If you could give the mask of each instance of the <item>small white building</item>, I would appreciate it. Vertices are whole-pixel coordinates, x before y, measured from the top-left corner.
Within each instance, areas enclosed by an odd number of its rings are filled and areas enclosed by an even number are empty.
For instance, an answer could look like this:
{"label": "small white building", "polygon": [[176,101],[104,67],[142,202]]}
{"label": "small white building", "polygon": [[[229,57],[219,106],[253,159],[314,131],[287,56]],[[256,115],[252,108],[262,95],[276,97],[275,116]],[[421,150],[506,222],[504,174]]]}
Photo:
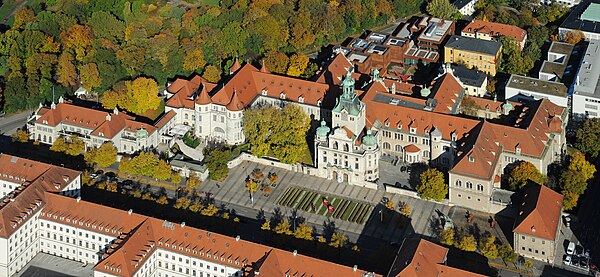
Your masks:
{"label": "small white building", "polygon": [[475,7],[479,0],[456,0],[456,1],[452,3],[458,10],[463,16],[472,16],[476,10]]}
{"label": "small white building", "polygon": [[562,83],[542,80],[535,78],[517,75],[512,74],[508,81],[505,88],[505,96],[507,100],[514,101],[527,101],[543,99],[547,99],[559,106],[564,107],[568,107],[568,87]]}

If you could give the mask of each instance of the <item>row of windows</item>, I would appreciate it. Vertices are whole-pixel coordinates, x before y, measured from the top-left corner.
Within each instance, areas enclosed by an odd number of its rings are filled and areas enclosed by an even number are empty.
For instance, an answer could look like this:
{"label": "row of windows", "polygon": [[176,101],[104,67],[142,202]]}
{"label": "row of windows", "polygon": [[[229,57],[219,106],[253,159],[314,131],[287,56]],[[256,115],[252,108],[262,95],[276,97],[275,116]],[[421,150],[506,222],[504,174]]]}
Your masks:
{"label": "row of windows", "polygon": [[[473,183],[469,181],[468,180],[465,184],[465,188],[469,189],[473,189]],[[476,190],[480,192],[483,192],[484,190],[484,186],[481,184],[477,184],[476,186]],[[458,187],[462,187],[462,181],[460,180],[456,180],[455,184],[457,188]]]}

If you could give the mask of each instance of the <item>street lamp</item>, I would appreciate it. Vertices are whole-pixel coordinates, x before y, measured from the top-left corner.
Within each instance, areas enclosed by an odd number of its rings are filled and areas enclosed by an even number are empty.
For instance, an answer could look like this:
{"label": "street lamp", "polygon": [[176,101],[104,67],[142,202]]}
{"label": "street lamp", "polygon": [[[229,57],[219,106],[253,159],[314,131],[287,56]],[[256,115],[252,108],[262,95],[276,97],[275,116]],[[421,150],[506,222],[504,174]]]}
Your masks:
{"label": "street lamp", "polygon": [[381,209],[383,209],[382,207],[379,211],[381,223],[383,223],[383,210]]}

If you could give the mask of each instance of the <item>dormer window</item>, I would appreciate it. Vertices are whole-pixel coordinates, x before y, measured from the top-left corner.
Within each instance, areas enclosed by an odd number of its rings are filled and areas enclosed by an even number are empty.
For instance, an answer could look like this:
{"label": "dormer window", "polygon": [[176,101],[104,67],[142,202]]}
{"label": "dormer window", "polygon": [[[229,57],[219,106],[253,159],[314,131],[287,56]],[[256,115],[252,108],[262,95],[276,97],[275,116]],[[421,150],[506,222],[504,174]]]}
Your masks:
{"label": "dormer window", "polygon": [[517,155],[521,155],[521,150],[520,146],[517,146],[515,150],[516,154]]}
{"label": "dormer window", "polygon": [[300,96],[298,100],[299,103],[304,103],[304,97],[302,96]]}
{"label": "dormer window", "polygon": [[48,124],[48,121],[47,120],[43,120],[43,124]]}
{"label": "dormer window", "polygon": [[317,102],[317,106],[321,106],[322,102],[323,101],[319,100]]}
{"label": "dormer window", "polygon": [[100,137],[104,137],[104,133],[103,132],[99,132],[99,135]]}
{"label": "dormer window", "polygon": [[261,94],[263,95],[267,95],[268,91],[266,88],[264,90],[263,88]]}
{"label": "dormer window", "polygon": [[457,139],[457,134],[456,133],[452,133],[451,136],[452,141],[456,141]]}
{"label": "dormer window", "polygon": [[416,128],[412,127],[411,127],[409,131],[411,134],[416,134]]}
{"label": "dormer window", "polygon": [[286,99],[286,95],[283,91],[280,95],[280,99]]}

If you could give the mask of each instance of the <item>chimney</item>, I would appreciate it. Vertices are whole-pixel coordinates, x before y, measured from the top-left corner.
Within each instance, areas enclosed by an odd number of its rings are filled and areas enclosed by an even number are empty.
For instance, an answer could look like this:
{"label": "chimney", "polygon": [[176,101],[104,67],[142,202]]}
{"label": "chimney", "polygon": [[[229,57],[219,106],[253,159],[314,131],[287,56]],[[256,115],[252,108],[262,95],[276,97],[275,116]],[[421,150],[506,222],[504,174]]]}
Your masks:
{"label": "chimney", "polygon": [[355,271],[356,272],[358,268],[358,266],[356,265],[353,266],[353,271]]}
{"label": "chimney", "polygon": [[133,211],[132,209],[129,209],[128,212],[129,215],[131,215]]}
{"label": "chimney", "polygon": [[238,235],[235,237],[236,241],[239,241],[240,240],[240,236]]}
{"label": "chimney", "polygon": [[77,203],[79,203],[81,199],[80,195],[79,197],[76,198]]}
{"label": "chimney", "polygon": [[58,100],[58,103],[64,103],[64,99],[61,95]]}
{"label": "chimney", "polygon": [[297,250],[294,250],[293,252],[293,256],[297,256]]}
{"label": "chimney", "polygon": [[182,228],[185,227],[185,223],[186,225],[185,221],[181,223],[181,226]]}

